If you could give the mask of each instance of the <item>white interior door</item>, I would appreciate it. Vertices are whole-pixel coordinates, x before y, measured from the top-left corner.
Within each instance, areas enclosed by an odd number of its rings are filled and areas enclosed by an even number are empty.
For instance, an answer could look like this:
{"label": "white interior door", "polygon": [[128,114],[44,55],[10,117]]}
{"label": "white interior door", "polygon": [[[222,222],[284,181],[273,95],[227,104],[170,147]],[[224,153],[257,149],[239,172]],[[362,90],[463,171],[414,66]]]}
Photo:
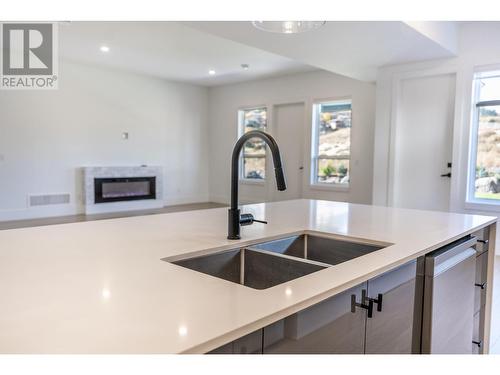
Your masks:
{"label": "white interior door", "polygon": [[451,172],[452,146],[455,88],[455,74],[445,74],[435,76],[402,80],[401,85],[397,121],[395,131],[393,189],[392,206],[399,207],[447,211],[449,207],[450,193],[450,177],[440,176]]}
{"label": "white interior door", "polygon": [[[288,104],[275,105],[273,108],[273,132],[279,145],[287,183],[287,189],[281,192],[275,190],[275,184],[271,183],[271,200],[285,200],[301,198],[302,194],[303,172],[303,157],[305,108],[303,103],[294,103]],[[274,179],[274,172],[271,172],[269,177]]]}

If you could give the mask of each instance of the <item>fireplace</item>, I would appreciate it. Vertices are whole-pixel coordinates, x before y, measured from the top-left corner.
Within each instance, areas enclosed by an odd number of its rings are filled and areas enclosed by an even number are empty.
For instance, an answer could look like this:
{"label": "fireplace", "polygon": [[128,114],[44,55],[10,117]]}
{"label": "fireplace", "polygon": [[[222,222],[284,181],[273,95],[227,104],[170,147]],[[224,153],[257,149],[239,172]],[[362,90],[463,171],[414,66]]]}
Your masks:
{"label": "fireplace", "polygon": [[113,178],[94,178],[94,203],[102,203],[126,201],[139,200],[156,199],[156,177],[117,177]]}

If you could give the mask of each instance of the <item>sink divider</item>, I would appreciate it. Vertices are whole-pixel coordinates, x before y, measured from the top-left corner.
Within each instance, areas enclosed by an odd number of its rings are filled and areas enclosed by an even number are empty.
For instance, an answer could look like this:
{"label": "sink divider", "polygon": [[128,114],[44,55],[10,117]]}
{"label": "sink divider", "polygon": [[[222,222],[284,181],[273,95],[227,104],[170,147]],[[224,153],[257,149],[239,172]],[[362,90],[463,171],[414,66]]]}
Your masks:
{"label": "sink divider", "polygon": [[243,285],[244,285],[245,279],[245,251],[247,250],[246,248],[242,248],[240,251],[240,284]]}
{"label": "sink divider", "polygon": [[304,259],[308,259],[308,250],[307,252],[308,246],[308,235],[306,234],[304,234]]}

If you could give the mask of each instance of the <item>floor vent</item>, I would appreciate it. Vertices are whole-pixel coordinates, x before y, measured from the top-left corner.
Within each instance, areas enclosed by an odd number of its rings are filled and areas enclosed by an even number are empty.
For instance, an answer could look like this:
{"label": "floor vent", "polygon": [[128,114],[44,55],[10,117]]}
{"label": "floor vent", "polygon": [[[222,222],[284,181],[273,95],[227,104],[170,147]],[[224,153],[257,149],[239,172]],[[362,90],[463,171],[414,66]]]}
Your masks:
{"label": "floor vent", "polygon": [[66,204],[70,203],[70,193],[64,193],[62,194],[57,194],[37,195],[33,195],[29,196],[29,206],[42,206],[51,205]]}

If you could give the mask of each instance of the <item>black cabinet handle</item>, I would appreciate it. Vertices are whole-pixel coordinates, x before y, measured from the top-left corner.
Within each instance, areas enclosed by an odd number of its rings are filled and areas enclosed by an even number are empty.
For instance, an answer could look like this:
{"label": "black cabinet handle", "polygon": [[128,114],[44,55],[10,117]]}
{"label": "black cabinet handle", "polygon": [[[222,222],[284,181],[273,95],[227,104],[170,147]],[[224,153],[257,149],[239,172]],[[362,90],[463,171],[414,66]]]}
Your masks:
{"label": "black cabinet handle", "polygon": [[369,298],[368,296],[368,300],[371,301],[377,305],[377,311],[380,312],[382,311],[382,308],[383,294],[379,293],[375,299],[373,298]]}
{"label": "black cabinet handle", "polygon": [[364,289],[362,292],[363,296],[362,297],[362,302],[356,302],[356,295],[354,294],[351,295],[351,312],[354,313],[356,312],[356,307],[359,307],[367,310],[367,314],[368,318],[372,318],[373,314],[373,301],[369,299],[368,304],[364,303],[366,299],[365,294],[366,296],[366,292]]}
{"label": "black cabinet handle", "polygon": [[484,244],[488,244],[489,240],[487,240],[477,239],[477,242],[480,243]]}
{"label": "black cabinet handle", "polygon": [[451,172],[445,174],[441,174],[441,177],[446,177],[451,178]]}
{"label": "black cabinet handle", "polygon": [[473,339],[472,343],[478,346],[478,348],[481,348],[482,345],[482,341],[474,341]]}
{"label": "black cabinet handle", "polygon": [[477,287],[481,287],[479,288],[484,289],[486,288],[486,284],[488,283],[484,282],[486,283],[477,283],[473,284]]}

